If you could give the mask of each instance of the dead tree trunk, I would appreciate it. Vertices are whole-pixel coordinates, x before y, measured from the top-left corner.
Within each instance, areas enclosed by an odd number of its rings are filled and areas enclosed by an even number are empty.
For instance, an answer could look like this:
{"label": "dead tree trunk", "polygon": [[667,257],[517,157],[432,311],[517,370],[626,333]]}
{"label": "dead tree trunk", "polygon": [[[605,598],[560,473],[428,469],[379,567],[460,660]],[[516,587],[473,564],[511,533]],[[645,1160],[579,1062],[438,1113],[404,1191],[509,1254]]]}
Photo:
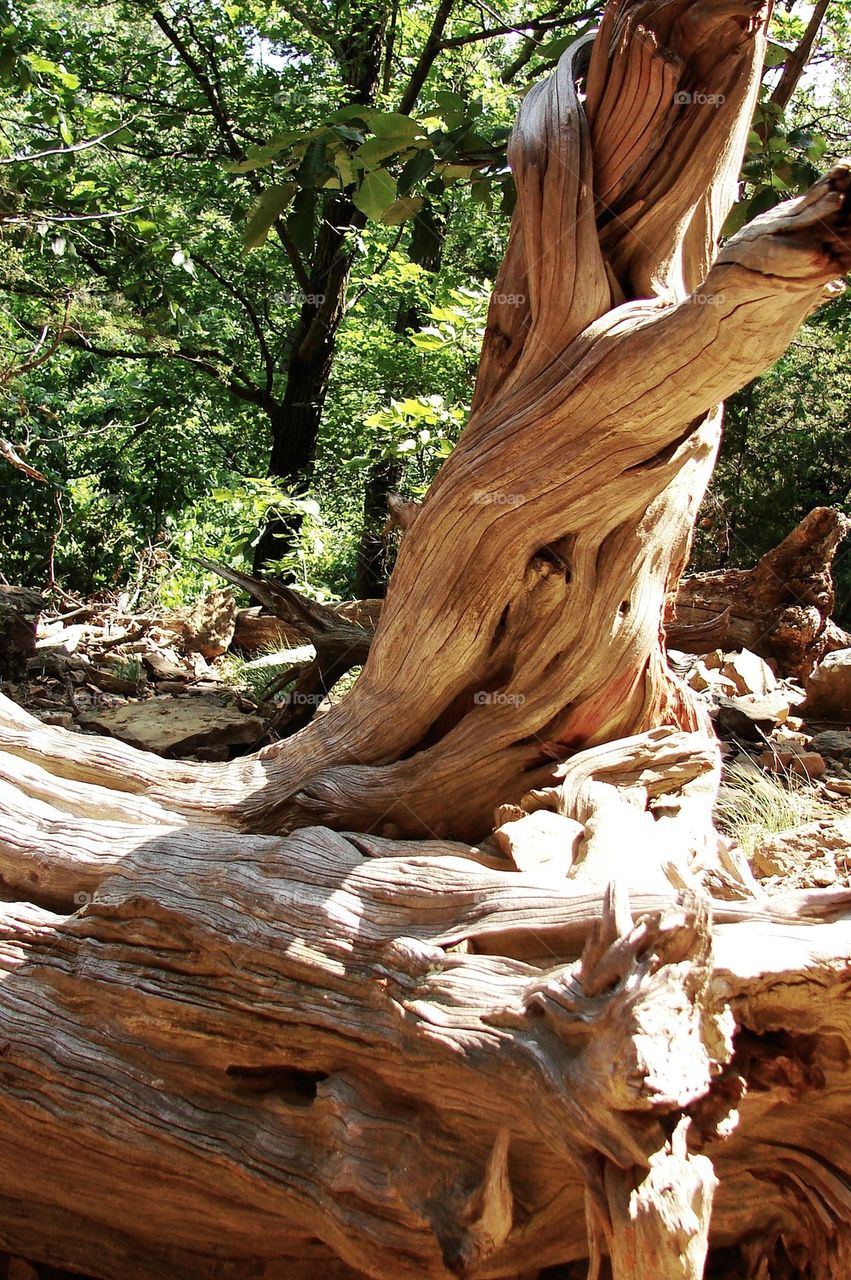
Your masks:
{"label": "dead tree trunk", "polygon": [[693,519],[717,451],[720,400],[772,361],[851,258],[848,164],[744,229],[716,255],[758,86],[766,13],[760,0],[614,0],[597,37],[568,49],[555,74],[525,97],[510,151],[519,193],[514,227],[494,299],[471,422],[407,531],[367,663],[350,697],[291,739],[231,765],[181,764],[40,725],[5,701],[0,711],[0,1113],[0,1247],[111,1280],[255,1276],[518,1277],[582,1257],[595,1278],[607,1253],[615,1280],[700,1277],[709,1246],[726,1251],[735,1275],[840,1280],[851,1263],[851,1164],[844,1139],[851,1037],[844,986],[851,947],[851,894],[825,891],[768,899],[711,825],[718,753],[686,690],[667,669],[661,643],[664,602],[685,565]]}

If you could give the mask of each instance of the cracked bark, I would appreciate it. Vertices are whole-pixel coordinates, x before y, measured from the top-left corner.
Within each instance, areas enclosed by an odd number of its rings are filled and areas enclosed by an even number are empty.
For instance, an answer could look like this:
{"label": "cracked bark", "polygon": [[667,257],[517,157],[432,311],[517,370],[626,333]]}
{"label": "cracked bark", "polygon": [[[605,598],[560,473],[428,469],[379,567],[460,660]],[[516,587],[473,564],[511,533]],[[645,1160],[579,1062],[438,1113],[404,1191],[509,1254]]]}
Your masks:
{"label": "cracked bark", "polygon": [[775,358],[850,259],[847,163],[714,250],[733,193],[764,47],[764,8],[754,0],[616,0],[597,37],[566,52],[555,74],[525,97],[511,151],[520,196],[506,260],[495,290],[471,422],[407,531],[364,672],[345,701],[287,741],[225,766],[167,762],[117,743],[43,727],[7,701],[0,702],[0,1103],[0,1247],[105,1278],[292,1276],[324,1267],[335,1277],[523,1277],[583,1257],[596,1276],[607,1253],[615,1280],[700,1276],[708,1247],[724,1251],[739,1275],[840,1280],[851,1260],[847,1126],[851,1037],[845,992],[851,941],[851,892],[826,890],[767,899],[711,823],[718,753],[687,691],[667,669],[661,640],[664,605],[685,564],[693,519],[717,449],[721,400]]}

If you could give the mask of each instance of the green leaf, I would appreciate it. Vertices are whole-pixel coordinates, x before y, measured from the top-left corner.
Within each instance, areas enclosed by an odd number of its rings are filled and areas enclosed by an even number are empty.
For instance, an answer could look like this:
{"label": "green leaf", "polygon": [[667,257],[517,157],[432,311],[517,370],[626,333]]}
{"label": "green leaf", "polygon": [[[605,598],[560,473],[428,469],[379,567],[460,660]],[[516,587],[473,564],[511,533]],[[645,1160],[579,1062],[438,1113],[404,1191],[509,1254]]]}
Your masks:
{"label": "green leaf", "polygon": [[370,169],[380,164],[381,161],[397,153],[408,146],[407,140],[393,137],[387,138],[375,137],[362,144],[354,154],[354,162],[361,168]]}
{"label": "green leaf", "polygon": [[783,161],[776,166],[774,170],[774,178],[778,181],[787,189],[794,183],[794,177],[793,166],[787,161]]}
{"label": "green leaf", "polygon": [[543,57],[550,59],[559,58],[575,39],[575,34],[572,33],[556,38],[547,42],[540,47],[537,52]]}
{"label": "green leaf", "polygon": [[396,181],[387,170],[379,169],[367,174],[353,197],[354,205],[369,218],[374,221],[380,221],[383,215],[396,200]]}
{"label": "green leaf", "polygon": [[783,46],[775,41],[769,41],[766,50],[764,65],[766,69],[772,68],[781,65],[789,56],[789,51]]}
{"label": "green leaf", "polygon": [[427,416],[430,412],[430,406],[421,402],[419,399],[405,398],[398,404],[398,408],[406,415],[414,417],[420,417]]}
{"label": "green leaf", "polygon": [[502,183],[502,191],[500,203],[500,212],[504,215],[509,216],[513,213],[516,202],[517,194],[513,179],[508,173]]}
{"label": "green leaf", "polygon": [[297,249],[305,258],[312,254],[315,232],[315,223],[316,193],[313,189],[304,188],[296,195],[292,211],[287,220],[287,231]]}
{"label": "green leaf", "polygon": [[732,208],[722,228],[721,235],[722,239],[727,239],[736,233],[744,226],[747,219],[747,208],[748,204],[747,200],[739,200]]}
{"label": "green leaf", "polygon": [[321,188],[327,179],[336,175],[334,171],[328,162],[326,144],[324,139],[312,141],[307,148],[303,159],[298,171],[298,180],[301,187]]}
{"label": "green leaf", "polygon": [[364,143],[364,136],[363,131],[344,124],[337,124],[332,127],[331,132],[344,141],[351,141],[358,145]]}
{"label": "green leaf", "polygon": [[419,122],[406,115],[394,112],[386,112],[370,109],[366,116],[368,124],[377,137],[410,142],[422,135],[423,130]]}
{"label": "green leaf", "polygon": [[463,122],[467,113],[467,104],[462,95],[448,90],[440,90],[434,94],[440,116],[444,121],[448,129],[454,129]]}
{"label": "green leaf", "polygon": [[22,58],[32,71],[47,75],[67,88],[73,91],[79,88],[80,84],[79,77],[66,71],[64,67],[34,53],[25,53]]}
{"label": "green leaf", "polygon": [[396,226],[401,225],[420,210],[424,202],[422,197],[408,197],[394,201],[381,216],[380,221],[385,225]]}
{"label": "green leaf", "polygon": [[343,186],[348,186],[355,181],[355,173],[352,158],[345,149],[341,148],[334,153],[333,161],[339,175],[340,180]]}
{"label": "green leaf", "polygon": [[460,179],[468,179],[475,171],[475,166],[455,164],[448,164],[442,169],[442,174],[445,184],[448,185],[454,181]]}
{"label": "green leaf", "polygon": [[424,148],[416,153],[402,168],[398,181],[398,192],[400,197],[406,197],[416,184],[428,176],[434,167],[435,159],[433,152],[428,148]]}
{"label": "green leaf", "polygon": [[261,147],[253,147],[249,149],[244,160],[235,162],[225,162],[222,167],[229,172],[237,174],[243,174],[269,165],[277,159],[295,143],[304,140],[309,136],[299,131],[292,131],[277,136]]}
{"label": "green leaf", "polygon": [[489,211],[492,207],[492,192],[491,183],[486,180],[480,180],[472,182],[470,190],[470,194],[473,201],[484,204]]}
{"label": "green leaf", "polygon": [[747,221],[750,221],[761,214],[777,206],[780,202],[780,193],[775,189],[768,187],[758,192],[750,201],[747,208]]}
{"label": "green leaf", "polygon": [[264,243],[272,226],[277,218],[290,204],[299,188],[294,181],[281,184],[273,184],[264,190],[255,202],[250,211],[244,237],[244,247],[248,250],[258,247]]}
{"label": "green leaf", "polygon": [[419,350],[426,352],[432,352],[440,350],[446,345],[442,336],[433,332],[422,331],[415,333],[410,333],[408,336],[411,343]]}

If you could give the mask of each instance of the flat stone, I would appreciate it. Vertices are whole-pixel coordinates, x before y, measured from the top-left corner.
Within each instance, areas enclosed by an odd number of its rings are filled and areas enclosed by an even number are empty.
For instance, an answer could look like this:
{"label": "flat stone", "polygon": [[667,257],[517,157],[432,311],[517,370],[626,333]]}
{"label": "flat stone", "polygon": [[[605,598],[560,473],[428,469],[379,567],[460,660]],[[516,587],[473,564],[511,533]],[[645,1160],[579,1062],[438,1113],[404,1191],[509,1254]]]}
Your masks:
{"label": "flat stone", "polygon": [[188,681],[194,677],[194,672],[179,662],[157,650],[152,650],[142,655],[142,660],[146,668],[157,681]]}
{"label": "flat stone", "polygon": [[786,749],[766,751],[759,758],[760,765],[775,772],[790,772],[813,779],[821,777],[827,772],[827,765],[823,757],[817,753],[809,751],[800,751],[790,747]]}
{"label": "flat stone", "polygon": [[689,671],[685,678],[687,684],[697,692],[707,691],[722,695],[735,695],[737,686],[717,668],[707,667],[702,660],[698,660]]}
{"label": "flat stone", "polygon": [[250,746],[265,732],[265,722],[258,717],[248,715],[214,697],[205,695],[191,698],[159,697],[136,703],[129,703],[82,717],[80,722],[86,727],[117,738],[133,746],[171,758],[190,755],[207,760],[226,760],[234,748]]}
{"label": "flat stone", "polygon": [[829,720],[851,721],[851,647],[827,654],[813,670],[806,682],[806,700],[801,709],[802,713],[811,717],[819,716]]}
{"label": "flat stone", "polygon": [[72,730],[76,727],[73,715],[69,712],[63,711],[48,711],[37,715],[43,724]]}
{"label": "flat stone", "polygon": [[851,732],[828,730],[815,734],[811,741],[812,749],[826,755],[842,758],[851,757]]}
{"label": "flat stone", "polygon": [[580,842],[584,835],[584,828],[581,823],[551,811],[542,809],[504,823],[494,831],[492,839],[495,845],[512,860],[519,871],[545,871],[563,880],[572,865]]}
{"label": "flat stone", "polygon": [[739,652],[725,655],[721,673],[733,682],[739,695],[751,695],[759,697],[772,693],[777,688],[777,680],[772,670],[766,661],[749,650],[744,649]]}
{"label": "flat stone", "polygon": [[716,729],[721,736],[731,735],[758,741],[777,724],[786,720],[790,706],[781,692],[777,691],[758,698],[753,696],[733,697],[720,697],[714,718]]}

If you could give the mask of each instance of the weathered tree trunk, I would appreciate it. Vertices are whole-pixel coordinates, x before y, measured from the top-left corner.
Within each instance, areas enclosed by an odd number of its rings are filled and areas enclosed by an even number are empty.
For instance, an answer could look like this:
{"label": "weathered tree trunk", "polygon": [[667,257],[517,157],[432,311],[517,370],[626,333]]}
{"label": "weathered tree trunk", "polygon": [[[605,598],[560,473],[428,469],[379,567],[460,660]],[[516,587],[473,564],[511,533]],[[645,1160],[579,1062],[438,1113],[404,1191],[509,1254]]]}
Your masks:
{"label": "weathered tree trunk", "polygon": [[595,1279],[607,1253],[615,1280],[700,1277],[709,1246],[735,1276],[840,1280],[851,1266],[847,969],[851,946],[851,893],[822,891],[768,899],[712,825],[718,751],[685,689],[666,668],[661,641],[664,604],[685,563],[693,519],[717,449],[720,399],[773,360],[851,256],[848,165],[744,229],[712,260],[736,177],[759,77],[766,10],[757,0],[615,0],[595,41],[569,49],[554,76],[525,97],[511,149],[519,199],[468,428],[407,531],[367,663],[351,695],[292,739],[227,766],[166,762],[123,745],[43,727],[6,701],[0,703],[0,969],[0,1247],[112,1279],[306,1276],[534,1278],[543,1267],[585,1257]]}
{"label": "weathered tree trunk", "polygon": [[710,648],[748,648],[776,662],[782,674],[804,679],[823,655],[836,649],[851,645],[851,637],[832,621],[835,597],[831,566],[838,543],[851,529],[851,520],[832,508],[816,508],[776,547],[764,555],[752,570],[736,569],[699,574],[682,580],[670,601],[666,629],[670,647],[703,654]]}

